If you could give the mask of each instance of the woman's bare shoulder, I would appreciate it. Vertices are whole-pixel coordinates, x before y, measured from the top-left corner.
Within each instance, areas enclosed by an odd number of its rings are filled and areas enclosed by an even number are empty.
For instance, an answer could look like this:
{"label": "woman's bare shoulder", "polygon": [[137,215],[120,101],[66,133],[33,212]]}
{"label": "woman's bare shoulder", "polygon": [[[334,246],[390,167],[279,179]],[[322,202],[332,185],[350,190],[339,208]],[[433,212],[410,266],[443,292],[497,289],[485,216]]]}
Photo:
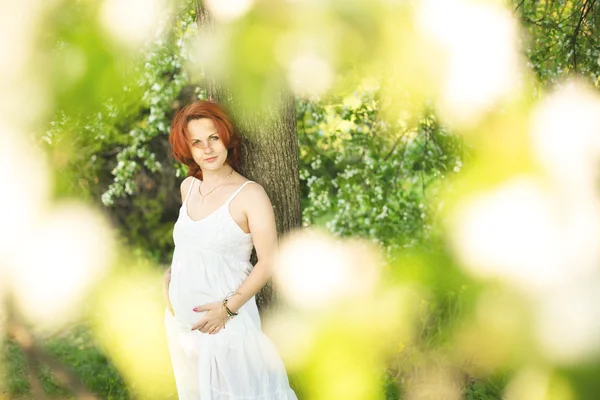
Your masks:
{"label": "woman's bare shoulder", "polygon": [[266,191],[263,186],[255,182],[254,183],[245,185],[244,191],[242,189],[244,209],[250,225],[250,230],[254,232],[270,232],[275,229],[274,215],[274,211],[272,203]]}
{"label": "woman's bare shoulder", "polygon": [[[270,202],[269,198],[263,186],[255,181],[251,181],[252,183],[246,185],[242,191],[243,194],[245,191],[244,198],[250,202],[254,201],[261,202]],[[247,182],[251,180],[246,180]]]}
{"label": "woman's bare shoulder", "polygon": [[182,202],[183,203],[194,178],[193,176],[187,176],[182,182],[180,186],[180,187]]}

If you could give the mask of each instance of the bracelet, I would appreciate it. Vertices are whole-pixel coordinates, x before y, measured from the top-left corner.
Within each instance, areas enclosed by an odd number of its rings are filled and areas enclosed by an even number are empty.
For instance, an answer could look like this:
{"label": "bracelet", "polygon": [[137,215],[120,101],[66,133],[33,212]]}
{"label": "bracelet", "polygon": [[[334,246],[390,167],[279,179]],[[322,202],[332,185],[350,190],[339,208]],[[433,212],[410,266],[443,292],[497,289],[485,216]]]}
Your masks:
{"label": "bracelet", "polygon": [[225,298],[222,303],[222,304],[226,311],[230,319],[238,315],[238,312],[233,312],[227,307],[227,303],[228,299],[226,298]]}
{"label": "bracelet", "polygon": [[222,302],[222,304],[226,311],[229,318],[230,319],[238,315],[238,312],[235,312],[235,313],[228,308],[227,305],[228,300],[230,299],[237,294],[241,294],[237,291],[233,292],[231,292],[225,296],[225,297]]}

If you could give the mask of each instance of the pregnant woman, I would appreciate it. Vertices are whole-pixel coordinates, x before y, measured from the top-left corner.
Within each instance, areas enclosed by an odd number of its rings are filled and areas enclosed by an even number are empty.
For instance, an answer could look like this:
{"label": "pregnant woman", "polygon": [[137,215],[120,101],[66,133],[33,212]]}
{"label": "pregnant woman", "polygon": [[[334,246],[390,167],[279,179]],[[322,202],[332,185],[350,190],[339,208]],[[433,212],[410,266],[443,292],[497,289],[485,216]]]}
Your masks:
{"label": "pregnant woman", "polygon": [[[189,167],[189,175],[181,184],[182,205],[173,232],[175,247],[171,267],[166,271],[163,286],[167,307],[164,317],[169,347],[179,399],[184,400],[279,400],[298,399],[289,385],[284,365],[274,345],[262,331],[255,295],[266,283],[271,276],[273,255],[277,249],[277,236],[272,206],[264,188],[239,174],[240,139],[234,132],[230,121],[220,106],[209,101],[196,101],[189,104],[177,113],[171,126],[170,141],[175,158]],[[253,246],[256,250],[259,262],[253,267],[249,260]]]}

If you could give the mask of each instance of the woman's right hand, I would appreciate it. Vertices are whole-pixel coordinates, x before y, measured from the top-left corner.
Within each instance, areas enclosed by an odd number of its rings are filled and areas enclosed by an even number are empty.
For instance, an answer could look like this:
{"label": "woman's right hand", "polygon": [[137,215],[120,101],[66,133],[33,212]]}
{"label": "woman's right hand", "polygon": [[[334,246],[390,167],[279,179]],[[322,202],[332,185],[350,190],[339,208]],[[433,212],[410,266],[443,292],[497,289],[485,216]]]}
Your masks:
{"label": "woman's right hand", "polygon": [[171,304],[169,294],[169,286],[171,278],[171,268],[169,267],[165,272],[163,278],[163,283],[162,287],[163,289],[163,293],[167,307],[169,310],[172,316],[174,316],[174,311]]}

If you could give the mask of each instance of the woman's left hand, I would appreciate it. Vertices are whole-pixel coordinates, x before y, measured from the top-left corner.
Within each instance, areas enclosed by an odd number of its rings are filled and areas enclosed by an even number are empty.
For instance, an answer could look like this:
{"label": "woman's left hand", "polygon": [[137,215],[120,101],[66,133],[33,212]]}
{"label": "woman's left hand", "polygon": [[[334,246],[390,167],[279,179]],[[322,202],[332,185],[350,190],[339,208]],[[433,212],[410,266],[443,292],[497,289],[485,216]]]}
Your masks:
{"label": "woman's left hand", "polygon": [[221,302],[214,302],[199,306],[193,309],[194,312],[206,312],[205,316],[192,327],[192,331],[198,329],[200,332],[212,334],[218,333],[222,329],[223,329],[227,320],[228,316]]}

